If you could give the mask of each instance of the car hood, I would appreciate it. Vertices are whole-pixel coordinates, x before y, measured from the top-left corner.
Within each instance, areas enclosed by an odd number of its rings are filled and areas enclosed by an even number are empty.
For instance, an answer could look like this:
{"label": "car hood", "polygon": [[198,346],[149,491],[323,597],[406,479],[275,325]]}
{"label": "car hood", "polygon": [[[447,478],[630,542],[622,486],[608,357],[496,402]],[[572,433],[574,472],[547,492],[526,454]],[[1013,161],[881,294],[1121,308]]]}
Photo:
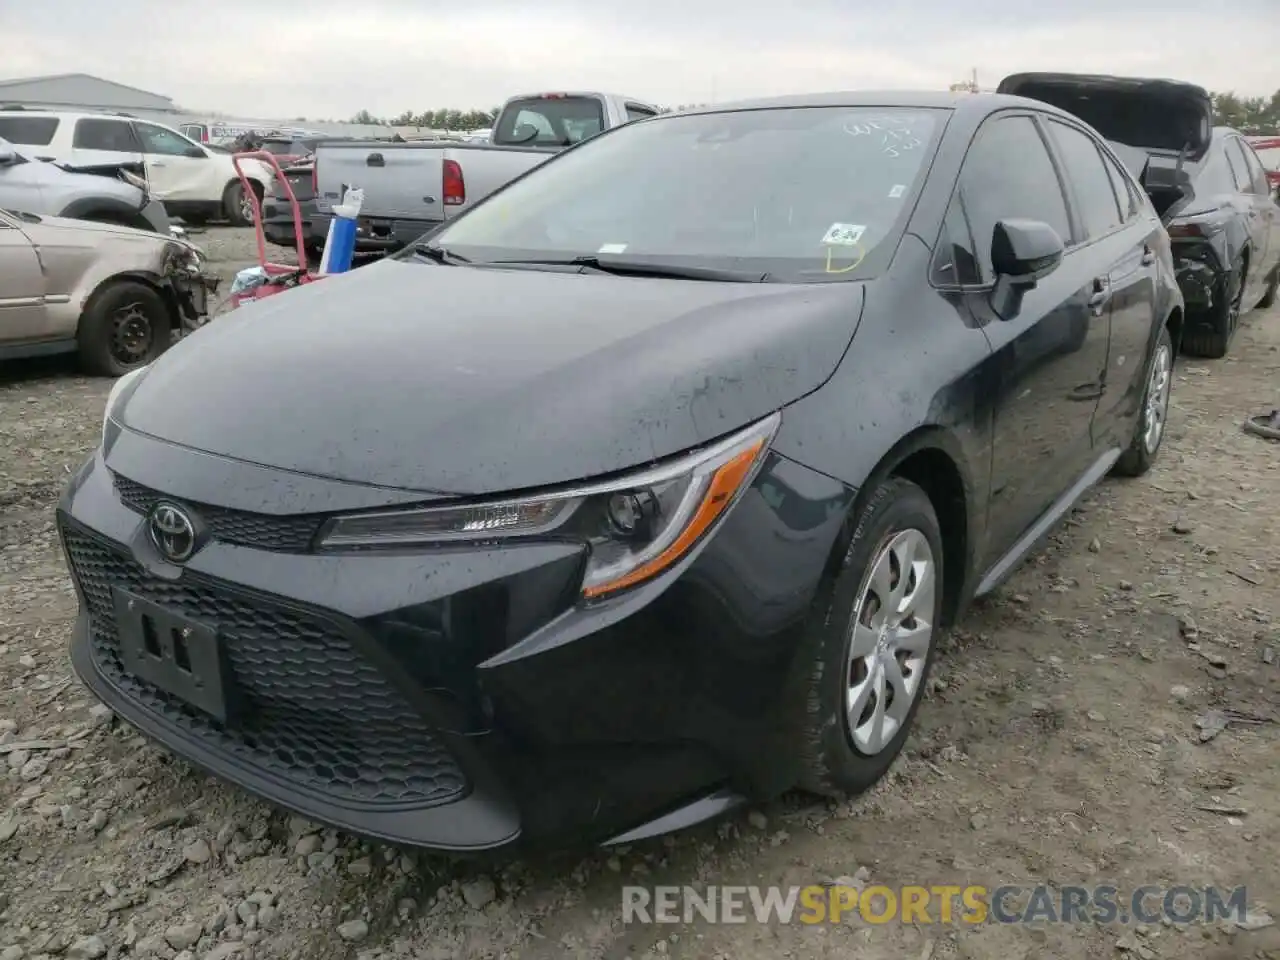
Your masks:
{"label": "car hood", "polygon": [[163,246],[178,246],[193,252],[203,259],[203,253],[197,246],[181,238],[117,224],[96,222],[72,218],[48,216],[20,215],[23,219],[21,226],[24,233],[36,244],[54,244],[62,242],[77,242],[88,245],[103,246],[126,239],[132,244]]}
{"label": "car hood", "polygon": [[818,388],[834,372],[856,329],[864,297],[860,283],[790,285],[729,283],[450,266],[388,260],[249,304],[201,329],[164,354],[142,379],[119,415],[125,428],[201,451],[292,472],[439,494],[484,494],[572,482],[636,466],[683,451],[746,425]]}
{"label": "car hood", "polygon": [[1177,153],[1186,148],[1188,160],[1198,160],[1208,151],[1212,136],[1213,110],[1210,94],[1203,88],[1192,84],[1168,80],[1060,73],[1023,73],[1006,77],[997,88],[998,93],[1020,96],[1044,102],[1073,114],[1092,126],[1107,139],[1143,149]]}

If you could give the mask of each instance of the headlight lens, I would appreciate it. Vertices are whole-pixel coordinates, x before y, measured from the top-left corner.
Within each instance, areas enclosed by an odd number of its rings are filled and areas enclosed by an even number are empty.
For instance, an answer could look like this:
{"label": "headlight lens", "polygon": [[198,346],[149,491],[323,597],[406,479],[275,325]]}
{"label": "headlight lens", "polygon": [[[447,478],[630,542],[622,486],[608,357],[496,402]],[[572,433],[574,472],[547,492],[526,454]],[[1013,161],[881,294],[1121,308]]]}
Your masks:
{"label": "headlight lens", "polygon": [[500,540],[518,537],[580,540],[590,544],[590,555],[581,590],[584,599],[599,599],[649,580],[675,565],[711,530],[748,487],[763,462],[781,418],[775,414],[718,443],[664,465],[614,480],[533,497],[341,517],[328,522],[319,542],[322,549],[352,549]]}
{"label": "headlight lens", "polygon": [[104,442],[108,422],[111,418],[120,399],[127,387],[148,369],[149,364],[131,371],[117,378],[109,392],[104,408],[102,427],[103,438]]}

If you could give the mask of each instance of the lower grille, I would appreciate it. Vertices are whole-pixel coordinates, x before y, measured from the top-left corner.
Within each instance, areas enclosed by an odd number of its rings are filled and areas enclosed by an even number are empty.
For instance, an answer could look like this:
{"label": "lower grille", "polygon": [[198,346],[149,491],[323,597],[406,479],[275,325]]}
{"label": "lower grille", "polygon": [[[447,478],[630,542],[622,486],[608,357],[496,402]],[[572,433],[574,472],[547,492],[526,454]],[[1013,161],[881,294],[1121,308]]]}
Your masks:
{"label": "lower grille", "polygon": [[[93,659],[105,676],[127,696],[170,725],[200,739],[222,753],[336,802],[422,806],[446,802],[462,793],[467,781],[458,764],[407,702],[334,626],[322,620],[235,596],[187,573],[177,582],[155,579],[134,561],[94,537],[64,526],[62,532],[73,571],[88,604]],[[243,708],[234,727],[223,725],[125,671],[120,659],[111,588],[123,588],[183,615],[217,628]]]}
{"label": "lower grille", "polygon": [[[307,552],[323,520],[315,515],[277,516],[254,513],[201,504],[189,504],[206,524],[215,540],[267,550],[298,553]],[[116,492],[124,504],[136,512],[145,514],[161,499],[174,499],[118,474],[113,476]]]}

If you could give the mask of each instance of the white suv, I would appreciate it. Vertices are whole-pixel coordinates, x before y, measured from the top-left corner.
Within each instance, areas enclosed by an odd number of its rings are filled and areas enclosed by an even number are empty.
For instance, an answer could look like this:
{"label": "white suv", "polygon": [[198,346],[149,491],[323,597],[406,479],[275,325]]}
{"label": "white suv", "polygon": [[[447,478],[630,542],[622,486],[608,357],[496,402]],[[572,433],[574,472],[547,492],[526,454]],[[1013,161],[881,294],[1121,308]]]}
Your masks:
{"label": "white suv", "polygon": [[[162,202],[168,213],[194,224],[224,218],[236,225],[251,225],[254,211],[228,153],[211,150],[158,123],[120,115],[49,112],[7,108],[0,110],[0,137],[20,147],[33,159],[49,159],[74,168],[124,164],[136,165],[144,170],[151,195]],[[266,195],[274,176],[270,167],[257,161],[243,161],[242,166],[259,199]]]}

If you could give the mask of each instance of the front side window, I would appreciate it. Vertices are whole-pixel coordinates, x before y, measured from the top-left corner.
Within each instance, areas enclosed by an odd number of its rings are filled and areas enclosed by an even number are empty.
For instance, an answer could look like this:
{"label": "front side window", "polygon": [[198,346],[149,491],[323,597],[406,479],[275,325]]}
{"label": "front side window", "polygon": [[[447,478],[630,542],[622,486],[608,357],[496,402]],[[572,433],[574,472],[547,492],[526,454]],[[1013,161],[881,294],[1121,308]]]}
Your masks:
{"label": "front side window", "polygon": [[152,155],[183,156],[196,145],[174,131],[162,127],[139,122],[136,126],[143,145],[143,152]]}
{"label": "front side window", "polygon": [[661,117],[645,123],[627,125],[561,155],[468,212],[433,238],[441,245],[473,260],[617,255],[669,265],[756,272],[781,282],[850,279],[900,232],[947,112],[912,108],[823,107],[755,110]]}
{"label": "front side window", "polygon": [[966,155],[960,179],[960,187],[977,247],[978,258],[985,280],[993,276],[990,251],[995,225],[1004,219],[1028,219],[1046,223],[1056,231],[1065,243],[1071,240],[1071,232],[1066,203],[1054,165],[1035,122],[1027,115],[996,117],[985,122]]}

